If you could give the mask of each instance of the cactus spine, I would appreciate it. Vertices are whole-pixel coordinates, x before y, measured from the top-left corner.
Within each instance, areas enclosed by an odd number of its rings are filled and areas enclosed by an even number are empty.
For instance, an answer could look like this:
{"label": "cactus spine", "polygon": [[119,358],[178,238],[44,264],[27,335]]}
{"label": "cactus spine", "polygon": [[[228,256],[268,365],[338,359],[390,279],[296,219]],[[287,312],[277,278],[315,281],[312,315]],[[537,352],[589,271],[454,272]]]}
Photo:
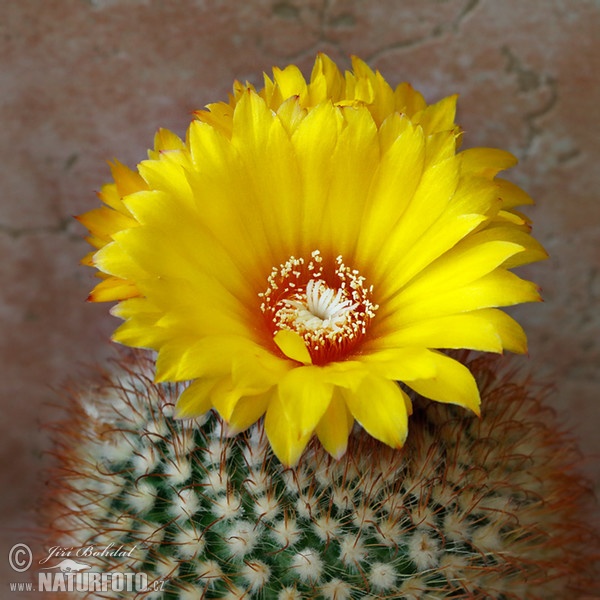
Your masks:
{"label": "cactus spine", "polygon": [[[356,431],[346,456],[335,462],[317,445],[310,446],[296,469],[284,469],[271,454],[260,423],[237,437],[228,437],[226,427],[214,414],[192,422],[171,418],[179,388],[152,384],[149,361],[137,354],[123,359],[116,375],[108,375],[98,389],[72,395],[70,417],[55,429],[55,453],[59,460],[52,478],[54,489],[47,506],[49,513],[48,546],[125,548],[129,556],[82,558],[97,571],[133,571],[147,573],[152,586],[141,598],[187,599],[207,598],[283,600],[322,598],[327,600],[405,598],[409,600],[424,598],[576,598],[579,590],[590,586],[589,557],[598,546],[585,521],[586,491],[571,467],[577,458],[573,444],[560,432],[531,389],[496,373],[497,363],[479,358],[470,365],[481,383],[484,415],[481,421],[453,407],[416,399],[408,443],[402,451],[393,451]],[[89,597],[132,597],[131,593],[96,592]]]}

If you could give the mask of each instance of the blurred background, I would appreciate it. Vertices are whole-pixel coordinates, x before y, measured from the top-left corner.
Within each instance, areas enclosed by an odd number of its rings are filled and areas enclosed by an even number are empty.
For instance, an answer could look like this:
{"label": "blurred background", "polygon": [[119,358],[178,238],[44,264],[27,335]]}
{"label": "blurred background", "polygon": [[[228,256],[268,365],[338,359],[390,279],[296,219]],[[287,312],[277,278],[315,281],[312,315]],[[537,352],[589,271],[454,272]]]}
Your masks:
{"label": "blurred background", "polygon": [[109,335],[117,323],[108,313],[108,305],[90,305],[84,301],[93,284],[93,272],[77,264],[87,250],[83,229],[71,217],[99,205],[94,194],[110,175],[106,162],[115,157],[132,167],[143,158],[159,125],[183,135],[193,110],[226,97],[235,78],[261,84],[261,72],[294,62],[308,74],[317,51],[325,51],[345,69],[354,53],[379,70],[392,85],[408,79],[431,102],[457,91],[460,95],[458,121],[465,130],[465,146],[494,146],[512,151],[521,161],[507,176],[527,190],[538,203],[526,211],[534,220],[534,232],[552,258],[523,272],[541,285],[546,303],[514,310],[530,337],[530,355],[516,362],[556,388],[548,400],[581,443],[584,471],[598,489],[600,370],[600,134],[598,126],[600,55],[600,1],[588,0],[243,0],[2,0],[0,15],[0,328],[2,417],[0,421],[0,585],[19,579],[6,562],[7,551],[35,524],[36,505],[45,485],[47,433],[43,425],[58,414],[53,406],[62,403],[58,388],[69,378],[89,377],[92,364],[105,361],[112,352]]}

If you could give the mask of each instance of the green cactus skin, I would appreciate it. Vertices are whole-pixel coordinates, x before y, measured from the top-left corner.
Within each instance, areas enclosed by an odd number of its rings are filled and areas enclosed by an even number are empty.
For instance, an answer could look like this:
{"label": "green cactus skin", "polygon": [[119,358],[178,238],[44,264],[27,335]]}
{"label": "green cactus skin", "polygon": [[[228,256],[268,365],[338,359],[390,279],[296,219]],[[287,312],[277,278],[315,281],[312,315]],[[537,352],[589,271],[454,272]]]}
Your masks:
{"label": "green cactus skin", "polygon": [[[469,363],[482,389],[483,417],[479,419],[459,408],[416,399],[408,441],[403,451],[394,451],[355,430],[346,456],[337,462],[313,442],[296,469],[286,469],[273,457],[260,423],[236,437],[227,437],[226,427],[214,414],[198,420],[176,420],[171,416],[180,387],[152,384],[150,360],[138,354],[122,357],[116,375],[107,375],[99,388],[72,394],[68,418],[54,429],[56,467],[51,477],[54,488],[47,504],[49,523],[47,546],[126,548],[131,557],[82,558],[99,571],[133,571],[146,573],[157,589],[139,597],[189,600],[203,598],[286,600],[322,598],[328,600],[391,598],[570,599],[591,591],[593,557],[598,557],[598,542],[585,518],[589,495],[572,467],[579,459],[572,441],[557,429],[553,415],[543,407],[538,391],[496,373],[499,363],[480,358]],[[130,598],[132,593],[95,592],[91,597]]]}

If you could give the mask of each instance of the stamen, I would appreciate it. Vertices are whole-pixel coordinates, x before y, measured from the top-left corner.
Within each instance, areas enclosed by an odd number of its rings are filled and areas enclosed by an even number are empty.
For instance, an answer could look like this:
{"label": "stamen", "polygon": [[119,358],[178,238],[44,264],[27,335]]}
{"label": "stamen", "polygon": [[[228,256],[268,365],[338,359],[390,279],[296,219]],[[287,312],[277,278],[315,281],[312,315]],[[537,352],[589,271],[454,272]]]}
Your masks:
{"label": "stamen", "polygon": [[258,295],[262,300],[261,307],[273,335],[279,330],[286,329],[297,332],[304,340],[315,365],[343,359],[353,350],[366,333],[370,322],[378,307],[371,300],[373,288],[365,286],[365,280],[356,269],[351,269],[345,265],[340,255],[335,259],[334,264],[326,265],[319,251],[314,250],[308,263],[304,258],[292,257],[278,268],[274,268],[269,276],[267,289]]}

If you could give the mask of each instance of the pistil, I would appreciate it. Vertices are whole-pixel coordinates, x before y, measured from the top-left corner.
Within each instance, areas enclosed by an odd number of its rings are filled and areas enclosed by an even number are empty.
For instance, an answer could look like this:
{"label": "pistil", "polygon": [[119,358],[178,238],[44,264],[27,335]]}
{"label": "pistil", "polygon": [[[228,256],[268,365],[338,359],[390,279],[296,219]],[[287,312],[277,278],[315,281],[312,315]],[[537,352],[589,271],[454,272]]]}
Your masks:
{"label": "pistil", "polygon": [[372,302],[373,286],[367,286],[364,277],[356,270],[351,269],[345,265],[340,255],[327,270],[320,252],[315,249],[308,261],[302,258],[291,257],[279,267],[274,268],[268,279],[268,286],[265,292],[258,295],[262,298],[261,309],[265,315],[274,336],[279,330],[286,329],[296,332],[302,337],[315,365],[345,359],[366,334],[370,322],[378,307]]}

